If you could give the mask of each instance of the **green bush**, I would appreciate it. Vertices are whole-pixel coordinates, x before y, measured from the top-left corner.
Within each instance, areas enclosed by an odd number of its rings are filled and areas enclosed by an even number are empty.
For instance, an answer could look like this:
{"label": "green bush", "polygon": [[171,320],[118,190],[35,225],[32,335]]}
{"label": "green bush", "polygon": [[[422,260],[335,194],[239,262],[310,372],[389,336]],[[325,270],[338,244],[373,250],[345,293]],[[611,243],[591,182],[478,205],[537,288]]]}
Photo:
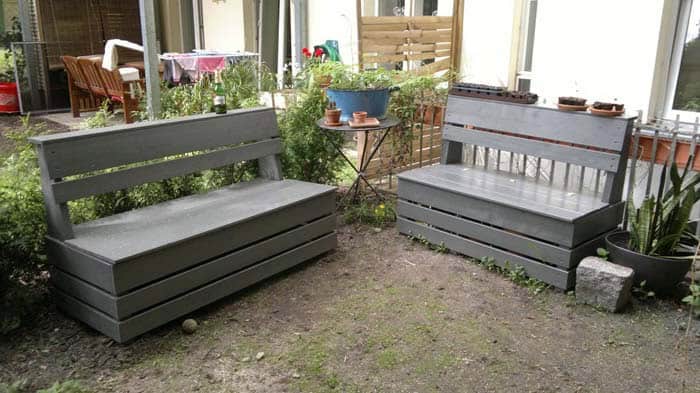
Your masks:
{"label": "green bush", "polygon": [[285,177],[319,183],[334,183],[343,165],[343,160],[334,146],[343,144],[343,134],[324,132],[316,125],[316,121],[324,116],[327,100],[321,89],[313,85],[299,92],[299,99],[290,105],[285,112],[280,114],[278,118],[279,128],[284,144],[284,151],[282,155],[282,161]]}

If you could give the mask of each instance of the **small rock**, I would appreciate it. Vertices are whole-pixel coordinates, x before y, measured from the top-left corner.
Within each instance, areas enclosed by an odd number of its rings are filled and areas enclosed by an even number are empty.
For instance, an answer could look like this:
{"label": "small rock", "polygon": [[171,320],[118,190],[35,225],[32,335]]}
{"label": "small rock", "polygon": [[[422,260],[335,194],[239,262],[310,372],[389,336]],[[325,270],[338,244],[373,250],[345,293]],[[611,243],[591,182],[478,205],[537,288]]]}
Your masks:
{"label": "small rock", "polygon": [[264,358],[265,354],[264,352],[258,352],[256,355],[256,360],[258,360],[258,361]]}
{"label": "small rock", "polygon": [[198,328],[198,325],[195,319],[186,319],[182,324],[182,329],[184,333],[188,334],[192,334],[196,332]]}
{"label": "small rock", "polygon": [[250,357],[244,357],[244,358],[240,360],[243,362],[249,362],[251,360]]}
{"label": "small rock", "polygon": [[297,379],[298,379],[302,376],[298,373],[296,372],[292,374],[292,378]]}
{"label": "small rock", "polygon": [[630,268],[614,264],[598,257],[585,257],[576,269],[576,302],[587,304],[612,312],[618,312],[631,300],[631,290],[633,281],[634,271]]}

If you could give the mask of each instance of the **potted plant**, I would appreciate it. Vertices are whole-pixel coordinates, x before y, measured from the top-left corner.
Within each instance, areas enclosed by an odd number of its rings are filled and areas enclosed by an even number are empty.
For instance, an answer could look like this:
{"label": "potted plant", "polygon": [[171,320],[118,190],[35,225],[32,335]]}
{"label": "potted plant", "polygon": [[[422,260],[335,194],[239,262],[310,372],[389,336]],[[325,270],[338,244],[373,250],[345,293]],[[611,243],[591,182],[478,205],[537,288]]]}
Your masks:
{"label": "potted plant", "polygon": [[341,110],[336,108],[336,103],[330,99],[325,110],[325,124],[331,126],[341,125],[340,119],[341,115]]}
{"label": "potted plant", "polygon": [[624,111],[624,104],[619,103],[615,102],[610,103],[608,102],[600,102],[596,101],[589,109],[591,113],[601,116],[605,116],[612,117],[621,115]]}
{"label": "potted plant", "polygon": [[19,112],[19,102],[13,66],[13,56],[11,50],[11,42],[16,41],[21,41],[21,34],[18,20],[13,18],[12,30],[5,32],[0,32],[0,67],[0,113],[14,113]]}
{"label": "potted plant", "polygon": [[[692,208],[700,197],[700,188],[695,188],[700,182],[700,174],[695,174],[687,183],[688,164],[680,176],[676,163],[672,162],[670,173],[671,187],[664,193],[667,164],[664,165],[657,194],[658,198],[652,195],[645,198],[638,209],[633,203],[631,192],[627,204],[627,220],[629,231],[617,232],[606,236],[606,243],[612,262],[632,268],[635,272],[635,283],[645,282],[647,287],[659,293],[670,292],[684,277],[689,269],[697,242],[697,238],[689,229],[688,222]],[[687,163],[692,162],[692,156]]]}
{"label": "potted plant", "polygon": [[354,112],[367,112],[367,116],[382,119],[386,117],[391,88],[394,83],[391,72],[383,69],[357,72],[352,72],[347,68],[333,72],[331,83],[327,91],[328,99],[335,101],[342,113],[340,121],[348,121]]}
{"label": "potted plant", "polygon": [[573,97],[558,97],[558,107],[560,110],[571,111],[584,111],[587,109],[586,100],[585,98]]}

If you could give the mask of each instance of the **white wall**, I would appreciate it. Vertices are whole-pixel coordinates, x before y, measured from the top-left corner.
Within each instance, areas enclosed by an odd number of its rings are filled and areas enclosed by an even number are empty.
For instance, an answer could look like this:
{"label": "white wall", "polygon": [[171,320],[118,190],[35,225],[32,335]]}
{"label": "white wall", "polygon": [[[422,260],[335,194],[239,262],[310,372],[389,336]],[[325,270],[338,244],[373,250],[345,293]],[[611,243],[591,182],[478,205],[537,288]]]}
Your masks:
{"label": "white wall", "polygon": [[459,78],[463,81],[503,86],[508,86],[508,80],[512,35],[514,0],[464,0],[464,11]]}
{"label": "white wall", "polygon": [[646,112],[649,105],[660,25],[663,0],[589,0],[584,2],[571,0],[539,0],[533,62],[534,79],[531,90],[552,103],[561,95],[577,95],[593,100],[612,100],[616,98],[632,110],[642,109]]}
{"label": "white wall", "polygon": [[355,0],[307,0],[307,44],[311,46],[323,43],[327,40],[337,40],[339,44],[341,58],[344,63],[349,64],[358,64],[357,49],[357,29],[356,4]]}
{"label": "white wall", "polygon": [[215,2],[211,0],[202,1],[202,12],[203,20],[205,49],[213,50],[232,51],[245,51],[244,17],[243,2],[248,0],[228,0]]}

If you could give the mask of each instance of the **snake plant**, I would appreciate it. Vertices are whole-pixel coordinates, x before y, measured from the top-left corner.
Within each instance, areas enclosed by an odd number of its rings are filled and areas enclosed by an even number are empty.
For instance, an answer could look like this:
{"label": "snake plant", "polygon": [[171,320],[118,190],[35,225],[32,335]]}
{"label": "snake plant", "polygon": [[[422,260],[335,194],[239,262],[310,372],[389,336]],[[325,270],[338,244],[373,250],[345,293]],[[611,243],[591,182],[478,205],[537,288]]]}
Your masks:
{"label": "snake plant", "polygon": [[690,180],[686,181],[689,165],[692,160],[692,155],[681,175],[675,162],[673,162],[668,173],[672,185],[664,193],[668,162],[663,168],[657,194],[645,197],[638,209],[634,204],[630,190],[627,205],[627,221],[630,234],[628,245],[629,249],[645,255],[666,256],[676,256],[683,253],[683,246],[694,246],[696,242],[694,234],[688,230],[688,226],[691,210],[700,197],[700,187],[696,188],[700,180],[700,173],[696,173]]}

